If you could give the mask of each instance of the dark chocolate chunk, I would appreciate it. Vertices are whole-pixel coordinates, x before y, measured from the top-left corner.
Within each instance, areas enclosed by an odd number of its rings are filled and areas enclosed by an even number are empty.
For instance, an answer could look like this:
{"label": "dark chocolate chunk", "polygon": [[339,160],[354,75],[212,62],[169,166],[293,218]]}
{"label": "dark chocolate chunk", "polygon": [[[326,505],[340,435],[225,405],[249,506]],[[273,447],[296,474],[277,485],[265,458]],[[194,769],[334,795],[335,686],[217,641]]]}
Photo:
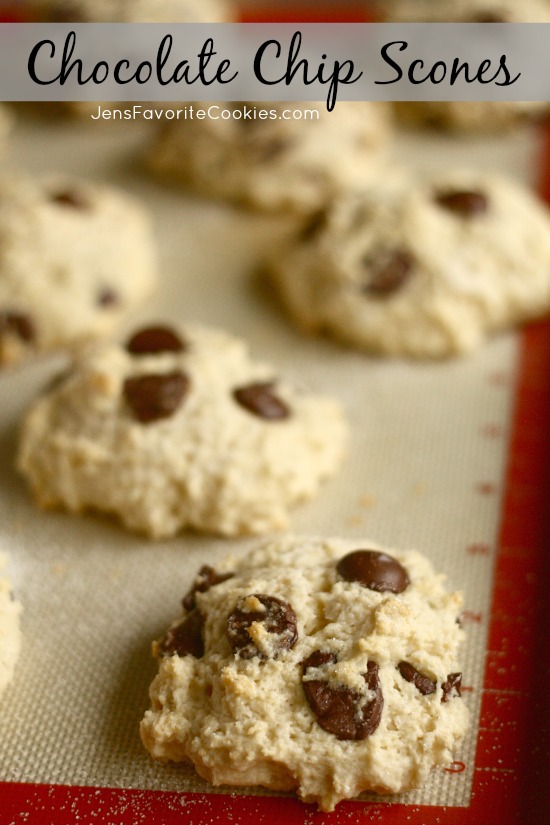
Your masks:
{"label": "dark chocolate chunk", "polygon": [[185,344],[181,337],[170,328],[163,326],[152,326],[143,329],[134,334],[127,343],[126,347],[129,352],[135,355],[142,355],[155,354],[165,352],[180,352],[185,350]]}
{"label": "dark chocolate chunk", "polygon": [[426,676],[422,674],[409,663],[402,660],[397,667],[402,677],[408,682],[412,683],[418,690],[424,696],[434,693],[436,689],[436,682],[433,681]]}
{"label": "dark chocolate chunk", "polygon": [[336,568],[338,573],[347,581],[356,582],[372,590],[379,592],[386,592],[401,593],[409,586],[410,580],[406,570],[396,559],[384,553],[371,550],[357,550],[346,555],[339,561]]}
{"label": "dark chocolate chunk", "polygon": [[202,632],[204,621],[203,617],[199,611],[195,609],[191,612],[177,625],[169,629],[164,637],[158,645],[159,652],[163,655],[171,655],[175,654],[181,657],[185,656],[189,654],[197,658],[201,658],[204,653],[204,644]]}
{"label": "dark chocolate chunk", "polygon": [[443,192],[436,193],[436,202],[443,208],[463,217],[471,217],[485,213],[488,209],[489,203],[487,196],[481,192],[473,190],[451,190]]}
{"label": "dark chocolate chunk", "polygon": [[113,307],[119,304],[120,301],[119,296],[114,290],[108,287],[103,287],[99,292],[97,296],[97,302],[99,306],[106,308]]}
{"label": "dark chocolate chunk", "polygon": [[55,192],[50,195],[50,201],[57,205],[77,210],[85,210],[90,207],[90,203],[81,193],[76,190],[63,190],[61,191]]}
{"label": "dark chocolate chunk", "polygon": [[183,598],[182,602],[183,606],[186,610],[191,610],[196,607],[195,592],[206,592],[212,587],[225,581],[233,577],[234,573],[228,573],[218,574],[216,570],[208,565],[204,565],[200,569],[198,574],[191,588]]}
{"label": "dark chocolate chunk", "polygon": [[289,603],[276,597],[262,594],[252,594],[263,606],[265,610],[248,610],[244,609],[245,598],[241,600],[233,612],[229,616],[227,624],[227,635],[231,646],[234,653],[238,653],[242,659],[249,659],[255,656],[266,657],[257,648],[248,631],[253,623],[260,622],[271,636],[270,643],[278,653],[292,648],[298,638],[296,614]]}
{"label": "dark chocolate chunk", "polygon": [[0,335],[7,333],[13,335],[23,341],[29,343],[36,339],[36,334],[35,327],[30,317],[25,313],[10,311],[0,311]]}
{"label": "dark chocolate chunk", "polygon": [[442,685],[443,694],[441,701],[446,703],[452,696],[452,691],[456,690],[456,695],[461,696],[461,691],[462,673],[458,672],[459,673],[452,673],[447,675],[447,680]]}
{"label": "dark chocolate chunk", "polygon": [[234,390],[233,395],[236,401],[248,411],[261,418],[268,420],[282,420],[290,417],[290,408],[273,392],[273,382],[258,382]]}
{"label": "dark chocolate chunk", "polygon": [[370,297],[378,297],[382,298],[391,295],[404,285],[412,273],[414,266],[414,261],[412,255],[404,249],[398,249],[391,251],[386,251],[377,256],[368,255],[362,261],[363,266],[368,272],[368,279],[362,284],[362,292]]}
{"label": "dark chocolate chunk", "polygon": [[[369,690],[373,691],[375,695],[370,701],[363,703],[364,698],[356,690],[343,686],[333,686],[323,679],[302,680],[305,695],[319,725],[326,731],[334,735],[340,740],[363,740],[374,732],[380,723],[384,701],[378,673],[378,665],[370,659],[367,664],[367,673],[363,674]],[[335,654],[315,650],[302,664],[304,676],[309,668],[316,668],[328,663],[336,663],[337,659]]]}
{"label": "dark chocolate chunk", "polygon": [[142,423],[148,423],[169,417],[178,409],[185,397],[190,387],[189,378],[182,372],[176,371],[171,373],[159,374],[148,374],[129,378],[125,380],[123,387],[124,396],[135,418]]}
{"label": "dark chocolate chunk", "polygon": [[303,227],[298,238],[304,242],[308,242],[317,236],[327,224],[327,212],[325,208],[313,214]]}

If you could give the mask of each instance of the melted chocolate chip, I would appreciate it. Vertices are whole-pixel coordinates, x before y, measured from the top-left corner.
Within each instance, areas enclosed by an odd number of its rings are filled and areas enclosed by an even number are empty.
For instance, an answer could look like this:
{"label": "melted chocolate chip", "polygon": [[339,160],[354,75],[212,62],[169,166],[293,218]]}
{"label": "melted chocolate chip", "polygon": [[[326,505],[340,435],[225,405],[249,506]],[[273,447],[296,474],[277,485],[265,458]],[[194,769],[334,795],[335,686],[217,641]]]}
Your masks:
{"label": "melted chocolate chip", "polygon": [[452,696],[452,691],[455,690],[457,696],[461,697],[461,691],[462,673],[458,672],[458,673],[447,674],[447,680],[442,685],[443,694],[441,701],[446,703]]}
{"label": "melted chocolate chip", "polygon": [[79,192],[75,190],[64,190],[50,194],[50,201],[57,205],[77,210],[84,210],[88,209],[90,205],[88,200]]}
{"label": "melted chocolate chip", "polygon": [[204,621],[203,617],[198,610],[193,610],[177,626],[170,628],[158,646],[159,652],[163,655],[171,655],[175,654],[181,657],[185,656],[189,654],[197,658],[201,658],[204,653],[204,644],[202,632]]}
{"label": "melted chocolate chip", "polygon": [[113,289],[106,287],[99,291],[97,298],[97,302],[99,306],[106,308],[113,307],[119,304],[120,301],[119,296]]}
{"label": "melted chocolate chip", "polygon": [[363,259],[362,264],[369,274],[368,280],[362,285],[362,292],[371,297],[386,297],[397,291],[406,283],[413,271],[414,263],[412,255],[403,249],[396,250],[382,253],[379,257],[368,256]]}
{"label": "melted chocolate chip", "polygon": [[7,333],[13,335],[22,341],[30,343],[36,339],[36,333],[34,325],[30,317],[24,313],[9,311],[0,312],[0,335]]}
{"label": "melted chocolate chip", "polygon": [[436,683],[431,680],[426,676],[422,674],[409,663],[402,660],[397,667],[402,677],[408,682],[412,683],[418,690],[424,696],[434,693],[436,689]]}
{"label": "melted chocolate chip", "polygon": [[[233,612],[229,616],[227,624],[227,635],[231,646],[234,653],[238,653],[242,659],[249,659],[255,656],[266,658],[265,654],[259,651],[248,631],[253,623],[261,623],[270,635],[269,645],[275,650],[274,657],[278,653],[292,648],[298,638],[296,614],[289,603],[276,597],[262,594],[254,594],[241,600]],[[245,604],[247,598],[256,598],[261,604],[264,610],[245,610]]]}
{"label": "melted chocolate chip", "polygon": [[142,355],[155,354],[165,352],[180,352],[185,350],[185,344],[181,337],[168,327],[162,326],[152,326],[140,330],[131,337],[126,346],[129,353],[136,355]]}
{"label": "melted chocolate chip", "polygon": [[171,373],[159,374],[149,374],[126,379],[123,386],[124,396],[135,418],[142,423],[148,423],[169,417],[178,409],[185,397],[190,387],[189,378],[182,372],[176,371]]}
{"label": "melted chocolate chip", "polygon": [[218,574],[216,570],[208,565],[204,565],[200,569],[198,574],[191,588],[183,598],[182,602],[183,606],[186,610],[190,610],[194,609],[196,605],[195,595],[198,591],[202,593],[207,591],[212,587],[225,581],[233,577],[233,573]]}
{"label": "melted chocolate chip", "polygon": [[440,192],[436,194],[436,202],[443,208],[463,217],[471,217],[485,213],[489,207],[489,202],[487,197],[484,193],[473,190],[449,190],[451,191]]}
{"label": "melted chocolate chip", "polygon": [[290,408],[273,392],[273,382],[264,382],[262,383],[254,383],[234,390],[233,395],[236,401],[243,407],[250,412],[259,417],[268,420],[281,420],[290,417]]}
{"label": "melted chocolate chip", "polygon": [[[363,674],[367,687],[376,694],[371,700],[363,704],[363,698],[356,690],[343,686],[333,686],[324,680],[301,680],[306,697],[319,725],[326,731],[334,735],[340,740],[362,740],[374,733],[380,722],[384,701],[378,673],[378,665],[370,659],[367,665],[367,673]],[[316,668],[328,663],[336,663],[337,657],[333,654],[315,650],[302,664],[304,676],[309,668]]]}
{"label": "melted chocolate chip", "polygon": [[344,556],[338,563],[336,569],[342,578],[350,582],[357,582],[363,586],[378,592],[384,592],[401,593],[410,585],[410,580],[407,572],[397,560],[384,553],[371,550],[358,550]]}

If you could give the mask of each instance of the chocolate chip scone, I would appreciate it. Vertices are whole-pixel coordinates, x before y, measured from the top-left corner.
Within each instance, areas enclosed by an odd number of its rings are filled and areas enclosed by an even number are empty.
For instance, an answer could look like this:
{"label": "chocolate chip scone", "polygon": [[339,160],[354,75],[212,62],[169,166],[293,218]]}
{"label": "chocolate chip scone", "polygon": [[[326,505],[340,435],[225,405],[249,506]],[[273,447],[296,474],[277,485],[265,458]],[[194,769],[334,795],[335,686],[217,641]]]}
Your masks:
{"label": "chocolate chip scone", "polygon": [[278,790],[295,790],[305,802],[317,802],[324,811],[367,790],[378,793],[399,793],[424,783],[433,767],[449,763],[468,726],[468,712],[460,697],[461,675],[455,654],[464,636],[457,619],[463,601],[460,592],[448,593],[427,559],[418,553],[386,550],[370,542],[287,537],[262,546],[240,561],[229,559],[216,569],[204,565],[183,601],[184,613],[153,648],[161,663],[150,691],[152,706],[141,723],[141,736],[146,747],[155,759],[192,762],[199,774],[215,785],[259,785]]}
{"label": "chocolate chip scone", "polygon": [[[404,23],[550,23],[550,5],[547,0],[529,0],[525,3],[512,0],[436,0],[377,0],[375,7],[381,20],[385,22]],[[504,128],[508,128],[527,119],[540,118],[549,112],[549,104],[543,101],[427,101],[423,102],[404,102],[396,104],[396,110],[406,121],[420,125],[467,133],[480,132],[497,132]]]}
{"label": "chocolate chip scone", "polygon": [[289,506],[314,496],[322,479],[334,474],[341,461],[347,429],[337,402],[297,391],[279,377],[272,367],[252,361],[243,342],[222,332],[189,326],[182,330],[156,326],[138,331],[125,346],[107,345],[83,354],[71,372],[35,403],[25,420],[18,463],[42,506],[62,506],[74,512],[89,508],[116,514],[127,527],[157,538],[170,536],[186,526],[227,535],[269,532],[287,526]]}
{"label": "chocolate chip scone", "polygon": [[325,332],[354,346],[378,353],[426,358],[448,356],[472,351],[491,332],[546,313],[550,310],[550,216],[545,206],[518,184],[503,177],[467,171],[440,175],[430,181],[382,181],[361,195],[348,193],[314,218],[293,243],[268,266],[290,315],[307,332]]}
{"label": "chocolate chip scone", "polygon": [[323,103],[269,103],[265,104],[245,103],[198,103],[193,105],[211,112],[215,118],[188,119],[170,123],[161,131],[148,156],[149,167],[162,178],[178,182],[203,194],[222,198],[257,209],[269,211],[286,210],[305,215],[321,206],[340,189],[355,185],[372,177],[387,142],[387,105],[368,102],[339,102],[331,113]]}
{"label": "chocolate chip scone", "polygon": [[21,611],[21,604],[15,599],[9,579],[1,574],[7,561],[5,554],[0,554],[0,696],[12,679],[21,644],[21,639],[19,619]]}
{"label": "chocolate chip scone", "polygon": [[156,279],[156,260],[150,220],[144,208],[132,198],[111,187],[63,176],[52,176],[35,179],[20,176],[0,182],[0,365],[16,363],[36,354],[75,346],[87,340],[107,335],[132,311],[151,294]]}

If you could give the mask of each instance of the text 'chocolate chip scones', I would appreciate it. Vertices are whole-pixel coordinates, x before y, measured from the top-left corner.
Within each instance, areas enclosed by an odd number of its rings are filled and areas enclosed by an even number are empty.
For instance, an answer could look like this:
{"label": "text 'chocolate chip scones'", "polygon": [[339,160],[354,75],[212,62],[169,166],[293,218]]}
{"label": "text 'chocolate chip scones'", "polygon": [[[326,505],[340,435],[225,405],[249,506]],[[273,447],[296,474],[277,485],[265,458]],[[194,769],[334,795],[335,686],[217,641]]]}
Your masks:
{"label": "text 'chocolate chip scones'", "polygon": [[101,337],[113,331],[117,324],[150,295],[156,280],[156,259],[150,220],[146,211],[132,198],[111,187],[64,176],[50,176],[35,180],[22,177],[11,178],[0,182],[0,365],[19,362],[35,354],[74,346],[92,338]]}
{"label": "text 'chocolate chip scones'", "polygon": [[424,358],[449,356],[472,351],[490,333],[550,311],[550,212],[530,192],[506,178],[472,172],[459,172],[441,175],[431,181],[383,180],[361,195],[344,195],[318,216],[269,267],[283,301],[294,320],[306,331],[327,333],[354,346],[376,353]]}
{"label": "text 'chocolate chip scones'", "polygon": [[227,535],[269,532],[287,526],[287,508],[316,494],[321,480],[335,473],[341,462],[347,429],[337,402],[293,390],[270,366],[252,361],[243,342],[222,332],[189,326],[183,330],[156,326],[138,331],[124,346],[105,345],[80,356],[73,370],[36,402],[25,420],[18,463],[42,506],[62,506],[75,512],[89,508],[117,514],[126,526],[155,538],[169,537],[185,526]]}
{"label": "text 'chocolate chip scones'", "polygon": [[305,802],[317,802],[324,811],[366,790],[381,793],[398,793],[423,784],[433,767],[449,763],[468,726],[468,712],[460,697],[461,675],[456,655],[464,633],[457,621],[463,596],[445,591],[443,580],[420,553],[385,550],[371,543],[287,537],[262,546],[240,561],[225,560],[217,570],[205,565],[183,599],[184,613],[153,648],[161,663],[150,691],[152,706],[141,723],[142,740],[154,759],[192,762],[200,775],[216,785],[259,785],[278,790],[295,790]]}
{"label": "text 'chocolate chip scones'", "polygon": [[0,554],[0,696],[11,681],[21,646],[21,639],[19,619],[21,611],[21,605],[15,598],[9,580],[1,573],[8,559],[5,554]]}
{"label": "text 'chocolate chip scones'", "polygon": [[160,176],[192,188],[202,194],[223,198],[261,210],[307,214],[323,205],[340,189],[357,185],[374,174],[388,139],[387,104],[367,102],[339,102],[331,113],[323,104],[313,103],[195,103],[194,107],[210,113],[211,117],[187,119],[172,123],[162,130],[149,152],[149,166]]}

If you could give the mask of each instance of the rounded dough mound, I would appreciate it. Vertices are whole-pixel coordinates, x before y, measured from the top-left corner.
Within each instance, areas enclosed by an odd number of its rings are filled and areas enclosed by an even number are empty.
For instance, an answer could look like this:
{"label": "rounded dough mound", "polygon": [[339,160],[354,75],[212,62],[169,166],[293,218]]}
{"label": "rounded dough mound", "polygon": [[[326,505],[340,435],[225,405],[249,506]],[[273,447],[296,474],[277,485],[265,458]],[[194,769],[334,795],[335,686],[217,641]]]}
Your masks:
{"label": "rounded dough mound", "polygon": [[0,181],[0,364],[15,363],[35,354],[75,346],[89,339],[102,337],[112,332],[121,321],[150,295],[156,282],[156,257],[149,214],[133,198],[111,187],[65,176],[55,175],[37,179],[16,177]]}
{"label": "rounded dough mound", "polygon": [[[410,581],[402,593],[378,592],[355,581],[345,581],[337,570],[337,562],[355,549],[382,550],[370,541],[287,537],[263,545],[241,560],[226,559],[216,571],[203,567],[196,581],[191,614],[185,610],[183,623],[189,615],[202,617],[201,639],[205,649],[184,655],[189,643],[179,618],[163,640],[152,647],[160,657],[159,672],[150,689],[151,705],[140,726],[144,744],[155,759],[193,762],[199,774],[215,785],[261,785],[276,790],[295,790],[302,799],[330,811],[340,800],[354,797],[363,791],[397,793],[422,785],[433,767],[447,764],[468,727],[468,712],[456,689],[448,689],[449,676],[459,677],[456,654],[464,634],[456,620],[463,602],[460,592],[448,593],[427,559],[415,551],[384,550],[404,567]],[[323,728],[306,695],[306,683],[319,679],[330,700],[330,689],[354,697],[357,715],[374,697],[363,676],[367,668],[377,671],[379,719],[362,739],[345,739]],[[228,634],[228,619],[240,604],[256,609],[255,594],[285,601],[294,610],[297,638],[293,644],[267,631],[262,620],[250,624],[249,635],[263,652],[248,658],[232,648]],[[404,661],[429,681],[431,693],[427,696],[399,672]],[[317,651],[332,655],[333,661],[303,673],[303,662]]]}
{"label": "rounded dough mound", "polygon": [[[14,598],[9,580],[0,574],[0,696],[11,681],[20,650],[21,640],[19,618],[21,611],[21,604]],[[6,554],[0,554],[0,573],[7,562]]]}
{"label": "rounded dough mound", "polygon": [[351,194],[339,198],[268,266],[288,311],[299,326],[309,332],[325,332],[349,344],[376,353],[428,358],[449,356],[473,351],[489,333],[550,311],[550,216],[545,206],[520,185],[503,177],[461,171],[438,176],[430,181],[382,181],[361,195]]}
{"label": "rounded dough mound", "polygon": [[[25,419],[18,463],[42,506],[63,506],[74,513],[89,508],[116,514],[128,528],[159,538],[171,536],[185,526],[230,536],[266,532],[287,527],[289,506],[315,496],[321,480],[335,473],[341,462],[347,429],[337,402],[297,391],[280,380],[271,366],[251,361],[245,343],[222,332],[190,326],[177,333],[186,346],[182,351],[134,355],[121,345],[106,345],[83,355],[62,382],[36,402]],[[269,408],[263,418],[235,400],[235,390],[252,386],[248,400]],[[161,417],[155,418],[157,405],[168,405]],[[138,419],[152,410],[153,420]]]}
{"label": "rounded dough mound", "polygon": [[[171,122],[161,131],[148,156],[150,168],[161,177],[190,187],[205,195],[223,198],[257,209],[269,211],[287,210],[305,215],[322,205],[341,189],[358,185],[372,176],[388,138],[387,105],[368,102],[339,102],[331,113],[323,103],[270,103],[196,103],[194,107],[209,110],[218,118],[190,119]],[[253,118],[253,113],[262,110],[272,113],[267,119]],[[302,113],[301,119],[287,118],[285,111]],[[225,120],[221,115],[224,111],[233,114]]]}

